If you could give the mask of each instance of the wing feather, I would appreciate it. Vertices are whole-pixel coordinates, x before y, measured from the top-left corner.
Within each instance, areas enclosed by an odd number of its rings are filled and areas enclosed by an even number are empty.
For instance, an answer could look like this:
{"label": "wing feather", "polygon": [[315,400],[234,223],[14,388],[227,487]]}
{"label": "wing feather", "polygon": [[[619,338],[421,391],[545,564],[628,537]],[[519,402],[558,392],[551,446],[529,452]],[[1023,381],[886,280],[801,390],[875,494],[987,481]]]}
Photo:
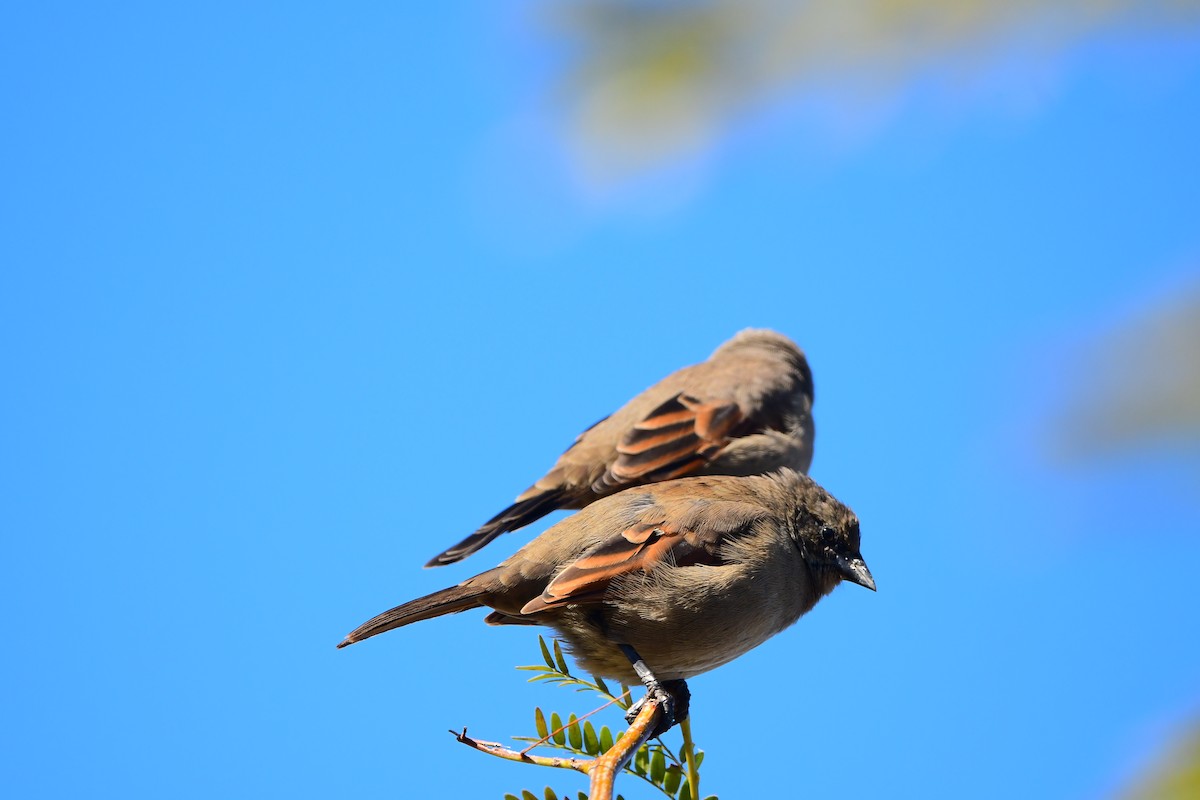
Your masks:
{"label": "wing feather", "polygon": [[699,501],[692,499],[686,501],[650,506],[634,524],[589,550],[561,571],[539,596],[525,604],[520,614],[531,614],[567,604],[601,602],[611,583],[627,576],[652,573],[663,566],[682,567],[701,565],[718,566],[722,564],[722,544],[729,538],[742,534],[766,514],[766,510],[754,504],[731,501]]}
{"label": "wing feather", "polygon": [[617,459],[601,478],[593,484],[592,489],[603,494],[620,485],[661,481],[688,474],[699,468],[727,445],[734,430],[744,420],[744,413],[734,402],[708,402],[686,393],[679,393],[661,404],[626,433],[617,447]]}

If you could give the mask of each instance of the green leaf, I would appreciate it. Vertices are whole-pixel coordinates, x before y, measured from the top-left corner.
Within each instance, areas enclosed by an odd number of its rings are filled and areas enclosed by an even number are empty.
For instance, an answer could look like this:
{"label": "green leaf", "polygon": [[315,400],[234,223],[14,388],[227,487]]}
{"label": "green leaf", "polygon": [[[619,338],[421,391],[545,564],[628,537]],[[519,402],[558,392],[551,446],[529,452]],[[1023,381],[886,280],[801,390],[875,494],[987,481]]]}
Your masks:
{"label": "green leaf", "polygon": [[572,713],[569,715],[567,732],[571,747],[577,750],[583,750],[583,736],[576,715]]}
{"label": "green leaf", "polygon": [[549,671],[538,675],[536,675],[528,679],[528,682],[535,682],[543,680],[547,680],[554,681],[561,680],[561,677],[555,672]]}
{"label": "green leaf", "polygon": [[538,800],[537,796],[531,792],[527,790],[522,790],[522,800]]}
{"label": "green leaf", "polygon": [[710,795],[705,798],[705,800],[718,800],[717,796],[715,795]]}
{"label": "green leaf", "polygon": [[557,794],[552,788],[547,786],[544,791],[544,796],[545,800],[560,800]]}
{"label": "green leaf", "polygon": [[577,800],[589,800],[587,793],[580,791],[578,793]]}
{"label": "green leaf", "polygon": [[628,709],[632,704],[632,695],[630,689],[630,687],[622,683],[621,686],[622,690],[621,699],[618,704],[624,709]]}
{"label": "green leaf", "polygon": [[583,730],[584,750],[590,755],[594,756],[600,754],[600,742],[596,732],[590,720],[584,722]]}
{"label": "green leaf", "polygon": [[544,660],[548,668],[554,669],[555,665],[550,653],[550,651],[543,637],[539,634],[539,643]]}
{"label": "green leaf", "polygon": [[681,786],[680,791],[678,796],[679,800],[693,800],[692,791],[688,780],[684,779]]}
{"label": "green leaf", "polygon": [[661,784],[665,774],[666,766],[665,757],[661,749],[656,749],[650,759],[649,768],[649,774],[652,781],[656,784]]}
{"label": "green leaf", "polygon": [[600,676],[593,675],[593,677],[596,687],[602,692],[611,696],[612,694],[607,685]]}
{"label": "green leaf", "polygon": [[610,729],[606,726],[602,726],[600,732],[600,742],[601,752],[606,752],[612,748],[614,744],[614,738]]}
{"label": "green leaf", "polygon": [[549,731],[543,711],[540,707],[535,707],[535,726],[539,737],[544,738],[548,737]]}
{"label": "green leaf", "polygon": [[550,726],[553,741],[558,744],[565,744],[566,738],[561,719],[557,712],[552,712],[550,720]]}
{"label": "green leaf", "polygon": [[553,641],[553,647],[554,659],[557,665],[558,670],[565,675],[570,675],[565,659],[562,652],[560,644],[556,637]]}
{"label": "green leaf", "polygon": [[677,765],[671,765],[666,769],[662,784],[664,789],[669,795],[674,796],[679,788],[683,774],[682,769]]}
{"label": "green leaf", "polygon": [[504,800],[522,800],[516,796],[509,793],[504,794]]}
{"label": "green leaf", "polygon": [[632,761],[634,771],[640,775],[646,775],[649,764],[649,755],[646,746],[642,746],[636,752]]}
{"label": "green leaf", "polygon": [[704,751],[695,751],[694,755],[695,759],[695,765],[698,770],[703,763],[704,757]]}

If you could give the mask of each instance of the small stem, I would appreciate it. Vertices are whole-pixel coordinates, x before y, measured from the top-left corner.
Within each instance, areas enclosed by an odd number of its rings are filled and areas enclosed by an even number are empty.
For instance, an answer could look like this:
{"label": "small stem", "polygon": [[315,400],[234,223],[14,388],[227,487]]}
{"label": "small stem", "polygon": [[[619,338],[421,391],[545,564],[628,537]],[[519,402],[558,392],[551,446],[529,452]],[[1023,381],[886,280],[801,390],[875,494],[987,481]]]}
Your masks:
{"label": "small stem", "polygon": [[695,747],[693,742],[689,716],[679,724],[683,739],[681,747],[681,754],[684,758],[692,800],[699,800],[699,777],[698,768],[695,762]]}
{"label": "small stem", "polygon": [[595,762],[585,759],[535,756],[509,749],[498,743],[473,739],[467,735],[465,727],[461,733],[452,730],[448,731],[454,735],[457,741],[481,752],[504,759],[541,766],[569,769],[588,774],[592,771]]}
{"label": "small stem", "polygon": [[[530,751],[548,742],[555,734],[566,730],[570,727],[570,723],[565,723],[557,729],[549,732],[546,736],[531,744],[520,752],[522,756]],[[619,698],[613,698],[602,706],[576,718],[576,724],[581,722],[619,701]]]}

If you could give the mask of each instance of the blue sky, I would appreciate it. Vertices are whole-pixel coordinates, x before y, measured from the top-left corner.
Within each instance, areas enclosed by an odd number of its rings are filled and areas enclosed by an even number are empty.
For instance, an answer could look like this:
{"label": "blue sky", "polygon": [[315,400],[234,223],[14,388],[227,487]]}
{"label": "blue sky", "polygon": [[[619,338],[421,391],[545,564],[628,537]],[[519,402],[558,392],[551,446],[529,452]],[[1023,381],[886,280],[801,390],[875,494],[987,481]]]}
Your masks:
{"label": "blue sky", "polygon": [[[1195,458],[1142,454],[1064,468],[1046,462],[1041,435],[1075,344],[1194,284],[1200,262],[1200,40],[1186,32],[1105,38],[1049,59],[1049,87],[1015,108],[986,82],[956,98],[915,86],[843,141],[803,104],[747,121],[698,163],[601,191],[576,184],[545,107],[553,49],[514,9],[450,6],[406,13],[382,6],[201,9],[148,4],[103,10],[65,5],[8,11],[0,48],[0,87],[5,107],[0,202],[4,553],[0,573],[6,639],[3,783],[19,797],[422,796],[443,785],[456,797],[496,797],[523,787],[581,788],[581,779],[490,760],[453,743],[445,729],[465,725],[485,739],[530,732],[533,705],[586,712],[587,698],[526,683],[511,667],[538,660],[534,631],[486,629],[477,613],[422,624],[340,652],[333,645],[373,613],[491,566],[548,523],[505,538],[458,567],[422,571],[421,563],[489,517],[543,472],[577,432],[668,371],[700,359],[742,326],[774,327],[806,348],[816,377],[817,450],[812,475],[858,512],[878,594],[843,586],[795,627],[738,661],[692,682],[695,736],[708,753],[704,789],[730,799],[777,791],[800,776],[806,796],[1095,797],[1123,787],[1200,707],[1200,651],[1192,577],[1200,566]],[[1025,74],[994,76],[1008,92]]]}

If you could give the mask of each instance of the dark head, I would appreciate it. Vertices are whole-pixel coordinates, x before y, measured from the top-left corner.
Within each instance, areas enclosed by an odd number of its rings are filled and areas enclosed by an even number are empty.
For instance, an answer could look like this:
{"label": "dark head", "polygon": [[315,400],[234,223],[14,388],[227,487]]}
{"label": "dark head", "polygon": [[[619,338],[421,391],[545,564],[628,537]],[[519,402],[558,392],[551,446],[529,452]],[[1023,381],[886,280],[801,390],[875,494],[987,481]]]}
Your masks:
{"label": "dark head", "polygon": [[800,501],[797,505],[792,534],[822,593],[830,591],[842,580],[851,581],[874,591],[877,586],[860,553],[860,534],[859,521],[852,511],[806,476],[797,476],[801,483]]}

